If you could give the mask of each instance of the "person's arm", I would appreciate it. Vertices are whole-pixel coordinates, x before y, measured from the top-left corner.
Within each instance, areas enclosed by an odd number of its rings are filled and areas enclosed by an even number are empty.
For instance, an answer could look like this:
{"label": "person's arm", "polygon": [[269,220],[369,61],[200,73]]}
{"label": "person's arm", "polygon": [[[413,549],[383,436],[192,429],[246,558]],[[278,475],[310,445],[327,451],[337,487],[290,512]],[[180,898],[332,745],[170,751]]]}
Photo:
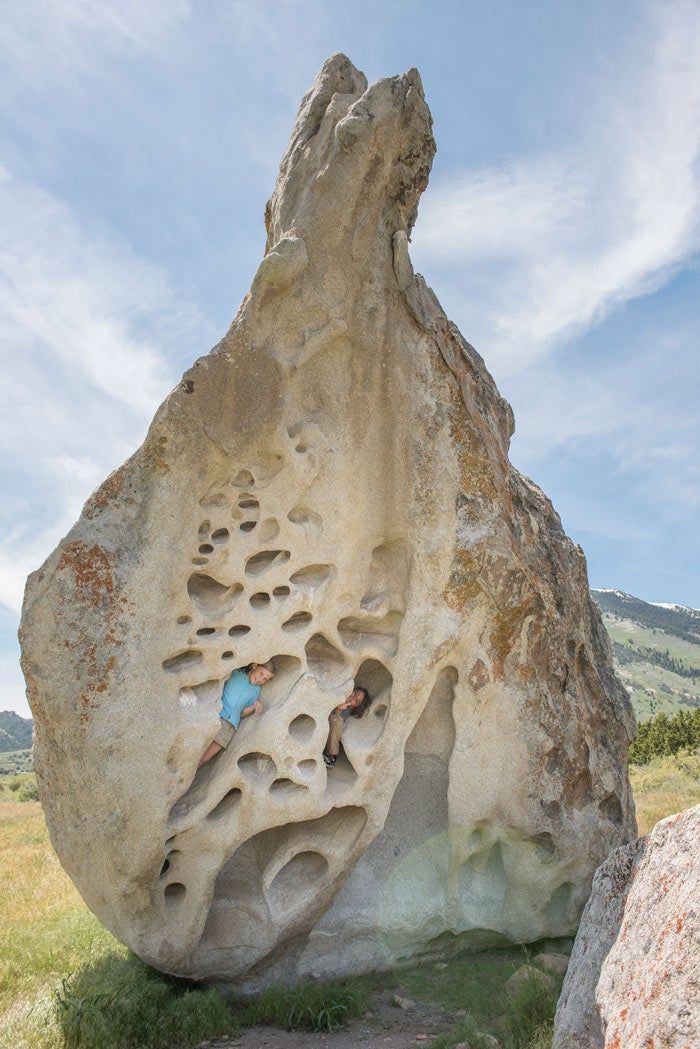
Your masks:
{"label": "person's arm", "polygon": [[241,711],[241,718],[259,714],[262,712],[263,708],[262,703],[258,700],[253,704],[246,707]]}

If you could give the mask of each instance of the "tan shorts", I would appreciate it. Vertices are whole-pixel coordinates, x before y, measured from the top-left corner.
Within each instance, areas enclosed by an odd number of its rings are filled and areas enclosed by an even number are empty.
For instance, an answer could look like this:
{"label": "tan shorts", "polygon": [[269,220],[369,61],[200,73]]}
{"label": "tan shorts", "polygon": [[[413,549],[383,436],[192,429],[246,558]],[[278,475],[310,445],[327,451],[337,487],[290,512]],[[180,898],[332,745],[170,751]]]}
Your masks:
{"label": "tan shorts", "polygon": [[229,722],[222,718],[221,717],[219,730],[213,741],[218,743],[224,748],[228,747],[237,729]]}

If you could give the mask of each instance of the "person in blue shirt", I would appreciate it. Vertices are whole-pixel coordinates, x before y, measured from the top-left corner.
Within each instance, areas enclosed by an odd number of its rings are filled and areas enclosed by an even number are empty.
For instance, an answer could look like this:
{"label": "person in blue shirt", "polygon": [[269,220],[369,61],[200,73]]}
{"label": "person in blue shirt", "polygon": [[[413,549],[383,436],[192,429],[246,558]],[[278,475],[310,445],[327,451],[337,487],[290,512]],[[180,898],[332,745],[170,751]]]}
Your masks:
{"label": "person in blue shirt", "polygon": [[272,661],[264,663],[253,663],[246,667],[234,670],[224,684],[220,714],[220,729],[200,759],[199,768],[228,746],[243,717],[259,714],[264,710],[259,697],[262,686],[274,677],[274,667]]}

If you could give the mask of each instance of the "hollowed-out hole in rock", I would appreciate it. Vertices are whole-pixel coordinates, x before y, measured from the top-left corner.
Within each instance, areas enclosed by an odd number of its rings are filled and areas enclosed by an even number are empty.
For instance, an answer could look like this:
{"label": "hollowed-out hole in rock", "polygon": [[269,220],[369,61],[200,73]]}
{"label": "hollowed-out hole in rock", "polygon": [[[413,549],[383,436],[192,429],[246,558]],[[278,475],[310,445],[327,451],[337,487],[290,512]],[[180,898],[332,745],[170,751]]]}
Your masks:
{"label": "hollowed-out hole in rock", "polygon": [[239,788],[233,788],[226,793],[212,810],[207,815],[207,820],[217,820],[223,817],[229,816],[234,811],[241,799],[242,793]]}
{"label": "hollowed-out hole in rock", "polygon": [[246,495],[239,497],[238,504],[241,509],[255,510],[259,509],[259,501],[254,497]]}
{"label": "hollowed-out hole in rock", "polygon": [[[263,897],[272,905],[283,936],[287,923],[304,914],[319,896],[319,880],[328,877],[323,862],[297,859],[298,854],[321,849],[329,855],[342,855],[352,849],[366,825],[367,817],[364,808],[351,806],[335,806],[329,813],[317,819],[285,824],[261,832],[244,842],[230,857],[219,872],[214,889],[212,909],[203,934],[203,943],[232,949],[242,942],[249,942],[256,929],[256,914],[267,910]],[[253,904],[252,911],[236,912],[235,908],[242,895]],[[227,911],[234,916],[226,928],[222,929],[222,916]],[[242,916],[236,921],[236,913]]]}
{"label": "hollowed-out hole in rock", "polygon": [[555,852],[555,845],[551,833],[547,832],[542,832],[533,836],[528,839],[534,846],[545,854],[547,861]]}
{"label": "hollowed-out hole in rock", "polygon": [[208,520],[204,520],[200,525],[198,531],[199,537],[204,538],[208,534],[212,523]]}
{"label": "hollowed-out hole in rock", "polygon": [[550,928],[555,936],[568,933],[570,929],[575,927],[576,915],[576,908],[572,906],[574,894],[574,887],[572,883],[567,881],[558,886],[552,894],[545,908],[545,914]]}
{"label": "hollowed-out hole in rock", "polygon": [[205,615],[212,617],[227,613],[233,605],[237,596],[242,592],[243,588],[241,584],[235,583],[229,586],[221,583],[209,575],[202,573],[195,573],[189,577],[187,585],[188,594],[199,611]]}
{"label": "hollowed-out hole in rock", "polygon": [[320,686],[326,689],[335,689],[347,681],[351,675],[351,669],[346,657],[321,634],[317,633],[310,638],[305,646],[308,668]]}
{"label": "hollowed-out hole in rock", "polygon": [[220,544],[227,541],[229,537],[229,530],[226,528],[219,528],[214,531],[211,536],[212,543]]}
{"label": "hollowed-out hole in rock", "polygon": [[277,796],[290,797],[305,791],[308,789],[306,786],[294,783],[291,779],[285,777],[274,780],[269,790]]}
{"label": "hollowed-out hole in rock", "polygon": [[213,545],[207,543],[205,544],[201,544],[198,549],[198,552],[203,555],[208,555],[213,553],[214,549]]}
{"label": "hollowed-out hole in rock", "polygon": [[280,530],[278,522],[275,518],[268,518],[260,523],[259,540],[262,543],[270,543],[276,538]]}
{"label": "hollowed-out hole in rock", "polygon": [[238,766],[242,773],[250,780],[264,780],[272,777],[277,772],[277,766],[273,759],[268,755],[258,752],[251,752],[242,756],[238,761]]}
{"label": "hollowed-out hole in rock", "polygon": [[243,624],[239,624],[231,627],[228,631],[229,636],[234,637],[240,637],[250,632],[250,626]]}
{"label": "hollowed-out hole in rock", "polygon": [[354,678],[354,686],[367,688],[372,703],[361,719],[349,717],[345,725],[344,738],[351,751],[356,747],[366,749],[375,745],[384,731],[391,691],[392,677],[389,671],[378,660],[370,659],[363,661]]}
{"label": "hollowed-out hole in rock", "polygon": [[306,566],[296,572],[291,576],[289,581],[292,586],[312,596],[318,588],[324,584],[334,573],[334,567],[330,565],[315,564]]}
{"label": "hollowed-out hole in rock", "polygon": [[291,721],[289,728],[289,734],[296,740],[303,742],[308,742],[312,737],[316,727],[316,721],[311,716],[304,714],[300,714]]}
{"label": "hollowed-out hole in rock", "polygon": [[236,474],[235,478],[231,482],[232,486],[237,487],[247,487],[255,483],[252,473],[246,469],[242,469]]}
{"label": "hollowed-out hole in rock", "polygon": [[208,557],[198,556],[191,559],[191,563],[196,567],[203,567],[209,563]]}
{"label": "hollowed-out hole in rock", "polygon": [[257,592],[250,596],[249,602],[252,607],[257,609],[266,607],[270,602],[270,595],[265,592]]}
{"label": "hollowed-out hole in rock", "polygon": [[290,511],[287,516],[289,521],[296,525],[302,527],[312,536],[317,537],[321,534],[323,526],[323,521],[320,515],[314,512],[307,507],[303,506],[297,506]]}
{"label": "hollowed-out hole in rock", "polygon": [[290,595],[291,591],[290,587],[285,585],[274,587],[272,592],[273,596],[277,599],[282,599],[287,597]]}
{"label": "hollowed-out hole in rock", "polygon": [[188,624],[192,622],[192,617],[188,615],[183,615],[178,617],[176,621],[178,625],[184,625]]}
{"label": "hollowed-out hole in rock", "polygon": [[301,611],[296,613],[282,624],[282,630],[289,632],[296,632],[306,629],[312,621],[312,615],[306,611]]}
{"label": "hollowed-out hole in rock", "polygon": [[301,454],[305,453],[308,449],[306,443],[300,441],[295,447],[296,452]]}
{"label": "hollowed-out hole in rock", "polygon": [[341,744],[341,749],[333,766],[327,769],[327,781],[326,790],[335,797],[340,796],[353,787],[357,778],[357,774]]}
{"label": "hollowed-out hole in rock", "polygon": [[[197,809],[200,804],[207,804],[211,794],[212,788],[218,775],[218,762],[223,750],[211,760],[197,769],[190,785],[172,806],[168,818],[169,829],[181,830],[183,825],[190,817],[192,812]],[[212,680],[196,687],[193,691],[203,692],[207,690],[206,699],[210,702],[215,696],[218,702],[221,692],[221,682]]]}
{"label": "hollowed-out hole in rock", "polygon": [[243,521],[239,527],[241,531],[248,532],[252,531],[256,527],[257,521]]}
{"label": "hollowed-out hole in rock", "polygon": [[618,825],[622,824],[624,817],[622,806],[619,798],[615,793],[608,794],[599,804],[598,809],[603,817]]}
{"label": "hollowed-out hole in rock", "polygon": [[186,888],[184,884],[177,882],[172,882],[165,887],[164,892],[164,898],[167,905],[171,905],[179,901],[183,900],[186,894]]}
{"label": "hollowed-out hole in rock", "polygon": [[[223,509],[229,507],[229,501],[223,493],[214,493],[216,494],[206,496],[200,500],[199,505],[204,509]],[[207,521],[207,527],[210,525]]]}
{"label": "hollowed-out hole in rock", "polygon": [[234,652],[230,650],[229,650],[222,652],[221,659],[225,660],[229,660],[233,658],[234,658]]}
{"label": "hollowed-out hole in rock", "polygon": [[263,687],[261,697],[266,708],[282,702],[287,698],[302,673],[302,663],[298,657],[282,654],[271,657],[275,673],[273,679]]}
{"label": "hollowed-out hole in rock", "polygon": [[386,707],[389,701],[393,679],[391,673],[380,661],[371,658],[363,661],[354,677],[355,687],[365,687],[369,693],[371,700],[370,710],[379,711],[382,706]]}
{"label": "hollowed-out hole in rock", "polygon": [[315,884],[326,876],[328,869],[328,861],[319,853],[311,851],[298,852],[276,875],[266,893],[270,906],[276,909],[289,908],[289,901],[301,897],[307,898],[313,896]]}
{"label": "hollowed-out hole in rock", "polygon": [[309,777],[313,775],[317,767],[317,762],[313,759],[305,759],[298,763],[297,768],[302,776]]}
{"label": "hollowed-out hole in rock", "polygon": [[203,661],[202,651],[190,649],[179,653],[163,661],[162,666],[165,671],[173,673],[178,673],[189,669],[197,665]]}
{"label": "hollowed-out hole in rock", "polygon": [[361,608],[365,611],[377,614],[387,613],[391,610],[404,612],[406,605],[406,593],[410,569],[410,550],[403,539],[387,540],[373,550],[370,564],[367,588],[361,600]]}
{"label": "hollowed-out hole in rock", "polygon": [[284,466],[285,460],[281,454],[272,454],[251,465],[259,485],[265,485],[276,476]]}
{"label": "hollowed-out hole in rock", "polygon": [[351,650],[363,650],[374,648],[378,650],[387,657],[395,655],[398,647],[398,633],[403,616],[397,612],[391,612],[381,618],[359,617],[346,617],[338,622],[338,633],[345,647]]}
{"label": "hollowed-out hole in rock", "polygon": [[197,636],[203,637],[212,635],[216,633],[216,628],[212,627],[205,627],[199,628],[196,632]]}
{"label": "hollowed-out hole in rock", "polygon": [[164,877],[170,869],[172,864],[173,858],[179,854],[179,850],[172,850],[165,859],[162,866],[160,873],[160,878]]}
{"label": "hollowed-out hole in rock", "polygon": [[283,564],[289,560],[290,556],[290,551],[286,550],[266,550],[261,551],[247,559],[245,567],[245,571],[246,575],[255,577],[263,574],[270,569]]}

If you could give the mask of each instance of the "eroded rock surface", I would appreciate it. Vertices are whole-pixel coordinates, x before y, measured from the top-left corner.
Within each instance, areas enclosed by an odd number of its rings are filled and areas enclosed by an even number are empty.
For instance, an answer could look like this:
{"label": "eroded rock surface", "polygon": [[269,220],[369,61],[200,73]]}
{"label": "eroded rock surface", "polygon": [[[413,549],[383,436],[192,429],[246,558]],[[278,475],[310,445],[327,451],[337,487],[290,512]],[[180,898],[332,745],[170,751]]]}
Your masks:
{"label": "eroded rock surface", "polygon": [[659,822],[650,834],[614,851],[595,873],[591,898],[586,905],[557,1009],[553,1049],[662,1049],[694,1049],[700,1040],[700,805]]}
{"label": "eroded rock surface", "polygon": [[[568,935],[576,926],[595,868],[611,849],[635,834],[624,759],[634,724],[625,690],[614,675],[607,635],[589,593],[584,552],[565,535],[549,498],[507,460],[514,418],[478,353],[466,342],[411,264],[407,244],[435,150],[430,117],[417,70],[371,85],[343,54],[332,56],[304,98],[266,215],[267,252],[227,336],[191,368],[157,413],[142,447],[93,494],[71,532],[28,583],[21,633],[24,667],[35,724],[37,772],[53,845],[89,906],[113,932],[154,965],[173,973],[256,986],[276,978],[355,971],[422,950],[437,938],[462,934],[474,945]],[[278,669],[261,717],[247,718],[228,750],[196,774],[197,759],[217,730],[220,686],[232,667],[272,657]],[[328,715],[355,679],[374,696],[370,713],[347,724],[344,754],[329,772],[321,760]]]}

